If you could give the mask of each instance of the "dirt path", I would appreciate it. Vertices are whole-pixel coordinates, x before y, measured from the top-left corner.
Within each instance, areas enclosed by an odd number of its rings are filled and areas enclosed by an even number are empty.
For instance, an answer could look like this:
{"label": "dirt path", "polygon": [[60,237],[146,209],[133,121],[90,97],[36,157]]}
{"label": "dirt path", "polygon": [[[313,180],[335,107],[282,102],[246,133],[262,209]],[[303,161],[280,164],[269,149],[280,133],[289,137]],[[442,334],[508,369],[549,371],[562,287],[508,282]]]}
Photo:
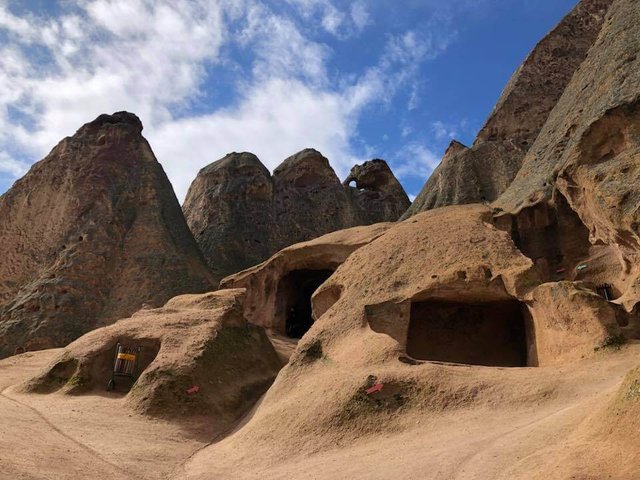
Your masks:
{"label": "dirt path", "polygon": [[207,428],[205,419],[180,426],[159,420],[150,419],[124,412],[120,405],[123,399],[97,395],[66,397],[59,395],[27,395],[18,393],[14,386],[32,375],[51,360],[58,351],[47,351],[17,356],[0,362],[0,479],[83,479],[88,478],[157,479],[166,478],[175,467],[208,442],[215,434]]}
{"label": "dirt path", "polygon": [[0,361],[0,479],[52,479],[73,480],[89,478],[154,479],[205,479],[218,478],[227,480],[312,479],[422,480],[545,479],[537,476],[572,450],[575,432],[587,418],[606,404],[627,371],[638,365],[638,345],[599,359],[560,368],[549,368],[540,376],[553,381],[563,378],[562,386],[555,399],[500,408],[490,405],[436,415],[421,411],[406,420],[413,426],[401,433],[349,442],[335,441],[335,448],[315,453],[283,452],[277,440],[250,452],[236,441],[237,434],[250,426],[256,407],[220,442],[209,444],[216,435],[204,417],[181,425],[135,415],[124,409],[122,399],[105,394],[73,397],[58,395],[28,395],[20,393],[15,386],[35,373],[57,355],[57,351],[31,353]]}

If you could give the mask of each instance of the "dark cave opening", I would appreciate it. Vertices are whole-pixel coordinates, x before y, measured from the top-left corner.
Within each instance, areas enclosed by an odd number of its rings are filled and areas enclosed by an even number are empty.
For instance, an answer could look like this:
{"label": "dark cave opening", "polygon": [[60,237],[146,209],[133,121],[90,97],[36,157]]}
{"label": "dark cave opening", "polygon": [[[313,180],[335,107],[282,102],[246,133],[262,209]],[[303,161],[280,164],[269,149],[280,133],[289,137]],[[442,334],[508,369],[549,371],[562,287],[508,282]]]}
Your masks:
{"label": "dark cave opening", "polygon": [[[146,370],[156,357],[159,352],[161,344],[158,339],[147,339],[121,338],[119,344],[132,350],[137,350],[135,353],[136,359],[130,376],[115,376],[115,382],[111,389],[114,393],[127,394],[144,370]],[[114,345],[108,349],[101,351],[99,355],[95,360],[94,364],[91,369],[91,375],[95,380],[94,388],[106,389],[113,376],[114,365],[116,361],[116,353],[117,345]]]}
{"label": "dark cave opening", "polygon": [[406,349],[407,354],[415,359],[487,366],[518,367],[527,366],[527,343],[524,313],[524,305],[516,300],[474,304],[439,302],[412,302]]}
{"label": "dark cave opening", "polygon": [[283,332],[290,338],[301,338],[313,324],[311,297],[318,287],[332,275],[334,271],[329,269],[304,269],[291,271],[281,279],[278,288],[279,306],[281,311]]}

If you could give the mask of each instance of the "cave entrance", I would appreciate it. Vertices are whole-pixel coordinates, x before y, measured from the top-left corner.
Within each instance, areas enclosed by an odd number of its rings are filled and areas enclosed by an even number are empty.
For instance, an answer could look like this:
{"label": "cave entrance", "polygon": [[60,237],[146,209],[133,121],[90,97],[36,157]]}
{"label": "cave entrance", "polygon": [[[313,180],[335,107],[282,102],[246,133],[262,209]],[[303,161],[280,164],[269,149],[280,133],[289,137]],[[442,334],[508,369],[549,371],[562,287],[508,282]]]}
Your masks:
{"label": "cave entrance", "polygon": [[[91,377],[94,379],[93,384],[93,388],[109,391],[117,396],[127,394],[140,376],[149,366],[155,359],[159,352],[161,345],[160,341],[155,339],[120,337],[116,345],[112,345],[107,349],[103,350],[96,359],[91,371]],[[117,376],[113,385],[111,385],[111,381],[114,377],[113,373],[116,361],[118,345],[138,350],[136,353],[137,359],[135,367],[130,376]]]}
{"label": "cave entrance", "polygon": [[292,271],[285,275],[280,282],[278,289],[279,304],[281,317],[280,323],[283,327],[283,332],[290,338],[301,338],[309,329],[313,323],[311,297],[318,287],[332,275],[335,270],[325,269],[305,269]]}
{"label": "cave entrance", "polygon": [[406,349],[408,355],[416,359],[488,366],[517,367],[527,366],[527,351],[525,321],[523,312],[524,306],[518,300],[471,304],[440,302],[412,302]]}

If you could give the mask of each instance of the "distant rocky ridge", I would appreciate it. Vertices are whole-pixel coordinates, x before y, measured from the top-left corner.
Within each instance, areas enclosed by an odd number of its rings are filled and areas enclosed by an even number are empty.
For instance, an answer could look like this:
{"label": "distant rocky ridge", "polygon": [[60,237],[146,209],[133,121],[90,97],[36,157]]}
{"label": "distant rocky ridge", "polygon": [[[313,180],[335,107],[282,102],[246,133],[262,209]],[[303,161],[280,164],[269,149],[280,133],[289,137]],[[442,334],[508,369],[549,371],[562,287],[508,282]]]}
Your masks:
{"label": "distant rocky ridge", "polygon": [[605,15],[613,0],[582,0],[547,36],[540,41],[509,81],[495,107],[471,147],[467,147],[458,142],[454,141],[403,218],[407,218],[419,212],[443,206],[494,201],[505,191],[517,174],[527,153],[538,136],[550,113],[558,101],[596,39],[604,21]]}
{"label": "distant rocky ridge", "polygon": [[[373,160],[354,167],[342,185],[326,158],[316,150],[306,149],[286,159],[276,170],[272,176],[256,156],[250,153],[231,153],[201,170],[191,186],[183,206],[185,217],[209,265],[217,274],[225,276],[258,264],[282,248],[334,231],[356,226],[397,220],[410,204],[408,197],[384,160]],[[356,187],[348,186],[355,181]]]}
{"label": "distant rocky ridge", "polygon": [[79,129],[74,136],[63,139],[46,158],[37,163],[0,198],[0,352],[0,358],[13,354],[16,348],[30,350],[63,346],[91,329],[130,315],[144,305],[159,306],[177,294],[208,291],[216,287],[218,280],[208,269],[188,228],[170,183],[142,134],[142,122],[132,113],[119,112],[112,115],[103,115]]}

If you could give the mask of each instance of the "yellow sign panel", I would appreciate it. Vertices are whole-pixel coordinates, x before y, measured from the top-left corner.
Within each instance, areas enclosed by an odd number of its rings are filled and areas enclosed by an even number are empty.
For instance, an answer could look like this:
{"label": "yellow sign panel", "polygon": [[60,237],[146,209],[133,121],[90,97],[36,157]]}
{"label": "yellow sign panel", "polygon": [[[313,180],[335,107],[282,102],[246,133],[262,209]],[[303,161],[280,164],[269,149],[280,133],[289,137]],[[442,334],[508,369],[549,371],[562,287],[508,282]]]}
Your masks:
{"label": "yellow sign panel", "polygon": [[120,353],[118,353],[117,358],[120,359],[130,361],[135,361],[136,356],[132,354]]}

